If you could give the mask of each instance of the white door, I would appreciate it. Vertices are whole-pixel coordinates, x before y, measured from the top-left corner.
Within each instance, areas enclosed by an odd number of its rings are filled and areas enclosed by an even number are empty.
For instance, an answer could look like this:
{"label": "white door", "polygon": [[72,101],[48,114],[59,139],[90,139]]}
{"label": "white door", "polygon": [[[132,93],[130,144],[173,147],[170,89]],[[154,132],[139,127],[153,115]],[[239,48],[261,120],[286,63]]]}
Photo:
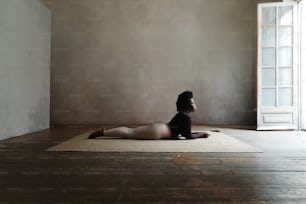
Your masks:
{"label": "white door", "polygon": [[288,129],[297,129],[298,124],[297,111],[298,104],[297,103],[297,48],[296,19],[297,11],[295,3],[264,3],[258,5],[258,90],[257,130]]}

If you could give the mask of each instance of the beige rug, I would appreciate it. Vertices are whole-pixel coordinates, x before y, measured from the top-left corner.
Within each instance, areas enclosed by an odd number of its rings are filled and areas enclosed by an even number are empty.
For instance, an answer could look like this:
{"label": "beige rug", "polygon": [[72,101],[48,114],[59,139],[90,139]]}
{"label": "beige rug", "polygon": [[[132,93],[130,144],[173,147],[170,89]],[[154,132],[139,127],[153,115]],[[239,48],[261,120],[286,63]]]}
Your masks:
{"label": "beige rug", "polygon": [[111,138],[107,138],[87,139],[89,132],[79,135],[69,140],[57,145],[46,150],[49,151],[73,151],[96,152],[261,152],[260,150],[225,134],[220,132],[213,132],[205,131],[210,133],[210,137],[206,139],[183,140],[135,140],[131,139]]}

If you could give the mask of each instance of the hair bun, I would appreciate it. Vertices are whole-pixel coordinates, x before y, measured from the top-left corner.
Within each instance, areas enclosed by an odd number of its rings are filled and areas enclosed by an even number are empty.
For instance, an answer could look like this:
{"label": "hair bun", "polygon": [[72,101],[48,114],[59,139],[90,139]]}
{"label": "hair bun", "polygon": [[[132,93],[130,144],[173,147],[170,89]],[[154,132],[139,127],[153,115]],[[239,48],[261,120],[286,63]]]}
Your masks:
{"label": "hair bun", "polygon": [[177,107],[177,111],[186,111],[190,110],[190,99],[194,98],[193,97],[193,95],[192,91],[185,91],[180,94],[179,95],[177,99],[176,105]]}

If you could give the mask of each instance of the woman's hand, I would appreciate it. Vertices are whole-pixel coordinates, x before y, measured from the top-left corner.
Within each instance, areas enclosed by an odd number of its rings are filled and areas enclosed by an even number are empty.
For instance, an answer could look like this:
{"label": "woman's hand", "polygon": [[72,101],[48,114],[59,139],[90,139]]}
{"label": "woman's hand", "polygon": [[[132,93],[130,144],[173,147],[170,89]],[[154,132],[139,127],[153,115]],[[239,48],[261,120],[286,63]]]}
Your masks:
{"label": "woman's hand", "polygon": [[211,135],[208,133],[204,132],[200,131],[202,132],[198,131],[193,131],[191,135],[193,136],[191,138],[195,139],[196,138],[207,138]]}

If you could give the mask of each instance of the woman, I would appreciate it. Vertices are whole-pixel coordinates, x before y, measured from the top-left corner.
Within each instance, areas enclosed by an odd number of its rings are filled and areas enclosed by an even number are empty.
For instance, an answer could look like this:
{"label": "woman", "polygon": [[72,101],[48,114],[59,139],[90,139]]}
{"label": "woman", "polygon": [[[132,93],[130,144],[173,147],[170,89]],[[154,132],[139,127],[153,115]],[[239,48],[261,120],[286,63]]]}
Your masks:
{"label": "woman", "polygon": [[191,119],[189,115],[190,112],[195,112],[196,106],[193,97],[193,93],[190,91],[185,91],[179,95],[176,104],[178,113],[176,114],[168,124],[162,123],[155,123],[148,125],[134,128],[122,127],[118,127],[105,130],[103,129],[94,132],[90,134],[88,138],[91,139],[102,136],[111,137],[117,137],[133,139],[178,139],[180,135],[187,139],[206,138],[210,135],[204,132],[191,132]]}

